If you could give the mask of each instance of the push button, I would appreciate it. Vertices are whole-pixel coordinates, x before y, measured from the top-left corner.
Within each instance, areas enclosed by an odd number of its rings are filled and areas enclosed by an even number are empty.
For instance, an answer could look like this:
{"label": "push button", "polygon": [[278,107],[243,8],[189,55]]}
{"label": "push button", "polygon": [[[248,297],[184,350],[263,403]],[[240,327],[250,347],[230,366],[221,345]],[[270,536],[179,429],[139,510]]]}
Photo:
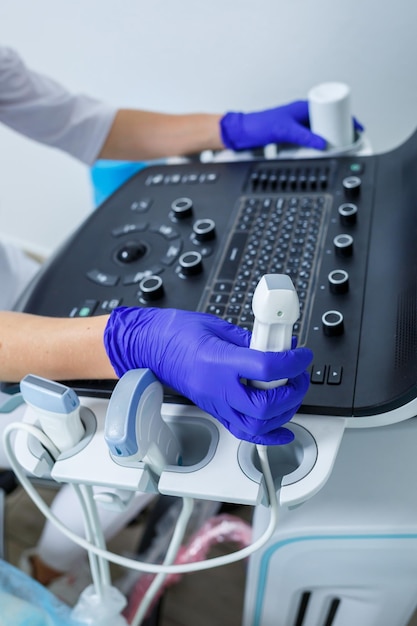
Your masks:
{"label": "push button", "polygon": [[119,276],[106,273],[96,269],[94,269],[87,272],[87,277],[95,283],[108,287],[115,286],[119,280]]}
{"label": "push button", "polygon": [[88,299],[90,300],[85,300],[81,306],[71,311],[70,317],[88,317],[92,316],[98,304],[98,300],[92,300]]}
{"label": "push button", "polygon": [[169,247],[165,254],[161,259],[161,261],[163,264],[168,266],[172,264],[181,252],[182,246],[182,241],[180,240],[177,242],[173,242]]}
{"label": "push button", "polygon": [[333,385],[338,385],[341,383],[342,379],[342,373],[343,369],[342,366],[330,366],[329,369],[327,379],[327,383]]}
{"label": "push button", "polygon": [[141,213],[145,212],[149,210],[152,204],[152,200],[149,198],[142,198],[141,200],[135,201],[130,205],[130,209],[133,211]]}
{"label": "push button", "polygon": [[161,235],[167,240],[169,241],[177,238],[181,235],[171,226],[166,224],[161,224],[163,225],[152,227],[151,226],[151,231]]}
{"label": "push button", "polygon": [[112,311],[116,308],[120,306],[122,302],[122,299],[118,298],[110,298],[112,299],[105,300],[102,302],[100,306],[100,310],[107,313]]}
{"label": "push button", "polygon": [[324,384],[325,379],[326,367],[327,366],[320,364],[316,364],[318,365],[313,365],[311,373],[311,382],[314,384]]}
{"label": "push button", "polygon": [[146,230],[148,226],[148,222],[139,222],[137,223],[127,223],[113,229],[111,234],[115,237],[120,237],[131,233],[140,232]]}

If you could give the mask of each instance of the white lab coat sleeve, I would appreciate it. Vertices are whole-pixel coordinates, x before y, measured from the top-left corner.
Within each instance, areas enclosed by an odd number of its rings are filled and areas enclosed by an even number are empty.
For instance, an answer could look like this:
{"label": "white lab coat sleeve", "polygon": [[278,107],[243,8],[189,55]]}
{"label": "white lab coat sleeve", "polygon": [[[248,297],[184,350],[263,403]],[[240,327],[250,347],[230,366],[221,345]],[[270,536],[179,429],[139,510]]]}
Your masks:
{"label": "white lab coat sleeve", "polygon": [[0,310],[11,310],[18,298],[36,274],[40,266],[37,262],[30,258],[16,246],[0,241]]}
{"label": "white lab coat sleeve", "polygon": [[61,149],[87,164],[91,164],[95,161],[112,125],[117,109],[100,101],[83,94],[73,94],[53,80],[28,68],[18,54],[12,49],[0,46],[0,122],[20,133],[39,142]]}

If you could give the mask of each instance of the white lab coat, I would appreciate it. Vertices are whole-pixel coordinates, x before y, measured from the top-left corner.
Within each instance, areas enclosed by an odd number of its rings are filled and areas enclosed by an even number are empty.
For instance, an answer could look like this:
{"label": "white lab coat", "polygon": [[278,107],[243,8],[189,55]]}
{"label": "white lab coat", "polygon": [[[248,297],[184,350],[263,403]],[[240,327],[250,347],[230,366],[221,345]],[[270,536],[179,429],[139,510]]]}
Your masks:
{"label": "white lab coat", "polygon": [[116,108],[83,94],[73,94],[53,80],[28,68],[18,54],[12,49],[0,46],[0,122],[30,138],[62,150],[89,165],[93,163],[108,133],[116,113]]}
{"label": "white lab coat", "polygon": [[0,241],[0,310],[8,310],[12,309],[20,293],[22,293],[39,268],[39,264],[30,258],[15,246]]}
{"label": "white lab coat", "polygon": [[[93,164],[111,127],[117,109],[87,96],[72,94],[54,81],[29,69],[15,51],[0,46],[0,121],[20,133],[40,142],[65,151],[86,164]],[[37,271],[37,264],[16,247],[2,243],[0,238],[0,309],[10,309],[19,294]],[[47,522],[38,547],[46,563],[59,569],[66,570],[83,555],[83,550],[64,537],[55,527]],[[103,530],[106,536],[113,536],[152,499],[152,495],[138,493],[128,508],[122,512],[99,509]],[[58,494],[53,504],[54,514],[63,519],[76,534],[82,535],[84,530],[83,520],[74,491],[66,485]],[[1,426],[5,426],[9,420],[14,421],[21,419],[14,412],[2,415]],[[7,462],[0,443],[0,467]],[[1,175],[0,171],[0,195],[1,191]],[[0,407],[3,402],[0,395]]]}
{"label": "white lab coat", "polygon": [[[28,68],[19,55],[12,49],[0,46],[0,122],[29,138],[62,150],[87,164],[93,164],[109,131],[117,109],[83,94],[73,94],[53,80]],[[20,250],[1,241],[0,233],[0,310],[11,309],[18,296],[33,276],[37,269],[37,264]],[[1,192],[1,171],[0,173],[0,194]]]}

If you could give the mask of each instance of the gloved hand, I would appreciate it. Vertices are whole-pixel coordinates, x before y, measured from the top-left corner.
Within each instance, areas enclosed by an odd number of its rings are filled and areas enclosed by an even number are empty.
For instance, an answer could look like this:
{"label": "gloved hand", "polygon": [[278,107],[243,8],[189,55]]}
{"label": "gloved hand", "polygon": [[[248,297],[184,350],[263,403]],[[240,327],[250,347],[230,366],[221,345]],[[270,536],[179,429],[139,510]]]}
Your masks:
{"label": "gloved hand", "polygon": [[[249,149],[267,145],[271,143],[288,143],[320,150],[324,150],[327,144],[325,139],[311,132],[309,128],[309,120],[308,101],[300,100],[286,105],[263,111],[249,113],[229,112],[220,120],[221,134],[224,145],[228,148],[235,150]],[[363,130],[362,126],[357,120],[353,119],[354,127],[359,130]]]}
{"label": "gloved hand", "polygon": [[[287,443],[293,439],[293,433],[281,426],[290,420],[297,411],[308,388],[309,380],[305,370],[312,358],[312,352],[306,348],[299,348],[279,353],[255,351],[249,348],[251,333],[212,315],[171,309],[119,307],[112,312],[106,326],[104,337],[105,348],[116,373],[120,378],[128,369],[149,368],[162,383],[173,388],[218,420],[239,439],[271,445]],[[288,377],[288,384],[273,389],[263,390],[245,385],[241,379],[269,381]]]}

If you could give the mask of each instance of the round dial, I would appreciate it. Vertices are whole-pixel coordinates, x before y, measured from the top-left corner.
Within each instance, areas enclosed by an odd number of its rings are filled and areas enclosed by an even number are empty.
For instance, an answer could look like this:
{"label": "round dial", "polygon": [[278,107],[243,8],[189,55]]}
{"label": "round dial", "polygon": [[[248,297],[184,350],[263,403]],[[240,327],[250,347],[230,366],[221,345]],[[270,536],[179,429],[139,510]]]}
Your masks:
{"label": "round dial", "polygon": [[183,219],[188,218],[193,214],[193,203],[191,199],[187,197],[181,197],[173,201],[171,205],[171,214],[174,218],[179,220]]}
{"label": "round dial", "polygon": [[163,282],[161,277],[156,275],[152,275],[147,277],[143,278],[139,284],[140,294],[141,299],[147,302],[157,300],[163,297],[164,293],[164,289]]}
{"label": "round dial", "polygon": [[324,313],[322,317],[322,322],[324,334],[328,336],[338,336],[344,333],[344,322],[342,313],[336,310],[331,310]]}
{"label": "round dial", "polygon": [[201,273],[203,269],[202,256],[198,251],[191,251],[185,253],[180,256],[179,260],[179,264],[180,270],[182,275],[187,276],[191,276],[196,275]]}

